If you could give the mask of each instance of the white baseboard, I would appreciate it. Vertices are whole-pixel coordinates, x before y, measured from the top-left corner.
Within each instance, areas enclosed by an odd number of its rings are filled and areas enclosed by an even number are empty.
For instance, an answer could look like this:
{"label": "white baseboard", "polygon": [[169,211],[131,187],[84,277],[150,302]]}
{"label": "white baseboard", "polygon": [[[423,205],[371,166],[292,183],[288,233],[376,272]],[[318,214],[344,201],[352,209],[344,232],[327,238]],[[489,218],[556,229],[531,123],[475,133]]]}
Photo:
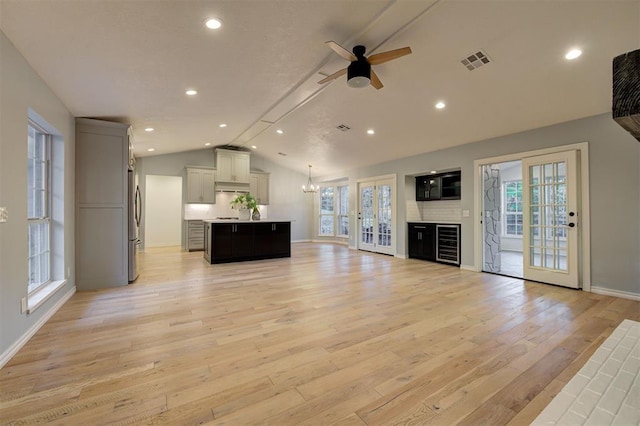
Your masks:
{"label": "white baseboard", "polygon": [[640,294],[610,289],[601,287],[591,286],[591,292],[593,293],[610,296],[622,298],[636,301],[640,301]]}
{"label": "white baseboard", "polygon": [[290,242],[295,243],[305,243],[313,241],[309,239],[304,239],[302,240],[293,240]]}
{"label": "white baseboard", "polygon": [[0,355],[0,370],[30,339],[76,292],[76,286],[73,286],[35,323],[15,342],[6,350]]}
{"label": "white baseboard", "polygon": [[408,259],[408,256],[405,254],[395,254],[396,259],[397,258],[404,259]]}
{"label": "white baseboard", "polygon": [[462,265],[461,263],[460,268],[462,270],[464,270],[473,272],[477,272],[474,266],[472,265]]}

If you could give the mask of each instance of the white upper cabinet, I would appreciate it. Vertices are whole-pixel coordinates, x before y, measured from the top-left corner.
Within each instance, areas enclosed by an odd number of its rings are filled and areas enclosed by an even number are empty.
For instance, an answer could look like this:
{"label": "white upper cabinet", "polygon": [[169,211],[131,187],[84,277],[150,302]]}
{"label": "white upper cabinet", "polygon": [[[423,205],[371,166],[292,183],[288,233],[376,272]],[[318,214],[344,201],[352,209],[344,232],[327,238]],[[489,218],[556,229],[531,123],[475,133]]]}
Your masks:
{"label": "white upper cabinet", "polygon": [[269,174],[265,173],[250,173],[250,192],[257,200],[259,205],[269,205]]}
{"label": "white upper cabinet", "polygon": [[187,203],[215,204],[215,175],[213,169],[193,168],[187,168]]}
{"label": "white upper cabinet", "polygon": [[218,182],[250,183],[250,154],[246,152],[220,149],[216,149],[216,178]]}

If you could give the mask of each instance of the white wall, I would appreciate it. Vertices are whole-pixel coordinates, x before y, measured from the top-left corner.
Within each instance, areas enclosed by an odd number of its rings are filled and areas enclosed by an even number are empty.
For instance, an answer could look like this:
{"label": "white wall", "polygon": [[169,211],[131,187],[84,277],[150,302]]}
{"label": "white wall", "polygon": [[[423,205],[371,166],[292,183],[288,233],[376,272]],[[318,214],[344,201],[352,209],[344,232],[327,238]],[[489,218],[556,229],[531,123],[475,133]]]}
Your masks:
{"label": "white wall", "polygon": [[[612,120],[610,112],[595,116],[554,125],[387,162],[364,168],[342,171],[334,176],[325,176],[320,179],[349,178],[351,193],[355,193],[355,182],[359,179],[381,175],[396,174],[398,183],[405,182],[405,191],[398,191],[397,225],[405,228],[407,213],[407,201],[415,196],[415,184],[412,176],[424,174],[430,170],[453,169],[460,168],[462,172],[462,190],[461,209],[470,211],[470,217],[462,217],[461,225],[462,265],[474,265],[474,227],[479,225],[478,212],[474,212],[474,160],[582,142],[589,142],[589,152],[591,219],[591,256],[592,286],[640,295],[640,179],[640,143]],[[399,256],[407,255],[406,229],[397,232],[396,245]],[[356,246],[353,234],[349,241],[350,246]],[[355,229],[356,221],[352,220],[350,224],[351,229]],[[429,140],[424,140],[425,150],[429,145]],[[387,143],[402,143],[396,139]]]}
{"label": "white wall", "polygon": [[[70,112],[40,78],[0,30],[0,206],[8,208],[8,221],[0,224],[0,361],[38,327],[61,301],[75,289],[74,237],[74,188],[75,128],[74,119]],[[64,230],[63,235],[64,267],[72,272],[65,286],[30,315],[22,314],[20,310],[20,299],[27,296],[28,256],[27,237],[27,115],[30,108],[60,132],[64,145],[64,201]]]}
{"label": "white wall", "polygon": [[150,175],[146,175],[145,207],[146,216],[145,225],[146,247],[152,247],[181,245],[182,213],[182,177]]}
{"label": "white wall", "polygon": [[[268,218],[276,220],[280,219],[291,220],[291,233],[292,241],[307,241],[311,239],[313,200],[301,191],[301,185],[306,182],[307,176],[279,165],[263,157],[253,151],[250,158],[250,169],[269,173],[270,203],[267,209]],[[186,166],[197,166],[214,167],[214,148],[199,150],[138,158],[136,162],[136,173],[140,178],[141,183],[145,183],[145,176],[152,175],[179,176],[183,177],[183,194],[186,194]],[[216,205],[206,211],[217,216],[234,216],[238,213],[230,210],[228,205],[231,195],[227,193],[216,193]],[[145,242],[144,227],[147,208],[143,207],[142,231],[140,237],[144,246]],[[144,197],[146,189],[145,185],[140,184],[140,189]]]}

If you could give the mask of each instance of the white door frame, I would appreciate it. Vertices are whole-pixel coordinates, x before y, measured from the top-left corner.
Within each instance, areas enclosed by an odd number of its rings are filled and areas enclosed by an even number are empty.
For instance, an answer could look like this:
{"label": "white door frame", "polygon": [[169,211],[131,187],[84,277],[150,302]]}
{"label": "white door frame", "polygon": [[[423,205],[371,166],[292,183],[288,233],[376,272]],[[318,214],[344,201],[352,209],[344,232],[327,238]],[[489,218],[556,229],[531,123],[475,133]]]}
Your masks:
{"label": "white door frame", "polygon": [[359,212],[361,211],[360,186],[364,183],[375,183],[376,181],[391,180],[392,182],[392,224],[391,235],[392,241],[391,248],[391,253],[386,253],[395,256],[397,253],[397,234],[398,230],[397,209],[397,175],[395,174],[386,175],[366,178],[356,180],[356,231],[355,235],[356,241],[356,249],[360,249],[360,226]]}
{"label": "white door frame", "polygon": [[579,178],[579,191],[580,195],[579,206],[581,221],[581,240],[580,244],[579,279],[582,285],[582,291],[591,292],[590,243],[590,215],[588,141],[573,144],[558,146],[542,149],[474,160],[474,212],[475,216],[474,223],[474,261],[473,270],[481,272],[483,245],[483,229],[481,225],[482,215],[482,165],[520,160],[524,158],[555,153],[572,150],[578,151],[578,159],[580,171]]}

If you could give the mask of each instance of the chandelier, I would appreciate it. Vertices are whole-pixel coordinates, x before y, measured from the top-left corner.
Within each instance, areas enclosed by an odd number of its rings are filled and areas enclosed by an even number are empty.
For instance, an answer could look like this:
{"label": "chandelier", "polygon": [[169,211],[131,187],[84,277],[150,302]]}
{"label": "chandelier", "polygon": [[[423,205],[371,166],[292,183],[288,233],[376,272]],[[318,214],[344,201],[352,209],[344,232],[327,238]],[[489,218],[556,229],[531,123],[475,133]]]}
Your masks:
{"label": "chandelier", "polygon": [[318,185],[314,185],[311,178],[311,165],[308,165],[309,171],[308,179],[307,184],[302,186],[302,189],[304,193],[315,193],[319,190],[319,186]]}

